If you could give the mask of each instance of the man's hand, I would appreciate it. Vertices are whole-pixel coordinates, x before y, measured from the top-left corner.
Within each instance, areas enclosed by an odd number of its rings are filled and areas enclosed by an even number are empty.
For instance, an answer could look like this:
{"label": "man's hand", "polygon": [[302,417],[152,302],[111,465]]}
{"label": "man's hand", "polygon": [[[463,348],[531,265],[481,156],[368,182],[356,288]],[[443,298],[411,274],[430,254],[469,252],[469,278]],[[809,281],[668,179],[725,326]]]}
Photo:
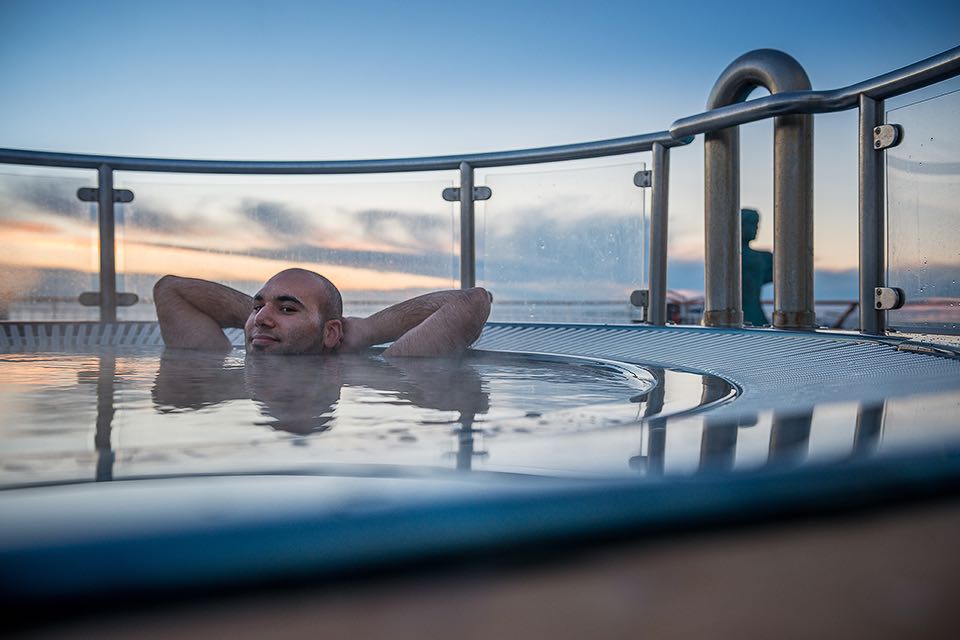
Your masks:
{"label": "man's hand", "polygon": [[169,347],[227,351],[232,346],[221,329],[231,327],[243,327],[252,309],[252,298],[244,293],[220,284],[198,279],[166,275],[155,284],[153,292],[161,332],[165,345]]}

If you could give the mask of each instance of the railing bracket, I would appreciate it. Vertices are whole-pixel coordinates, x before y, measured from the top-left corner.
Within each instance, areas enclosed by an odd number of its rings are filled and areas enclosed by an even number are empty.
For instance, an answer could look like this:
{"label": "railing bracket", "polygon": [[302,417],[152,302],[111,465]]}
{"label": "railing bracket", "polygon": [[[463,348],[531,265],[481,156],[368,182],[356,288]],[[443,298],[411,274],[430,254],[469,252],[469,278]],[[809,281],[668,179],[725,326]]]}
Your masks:
{"label": "railing bracket", "polygon": [[897,146],[901,142],[903,130],[901,126],[896,124],[884,124],[875,127],[873,131],[874,135],[874,150],[883,150]]}
{"label": "railing bracket", "polygon": [[648,289],[639,289],[631,292],[630,299],[630,303],[635,307],[642,309],[641,318],[640,322],[647,322],[650,298]]}
{"label": "railing bracket", "polygon": [[[84,202],[98,202],[99,192],[99,188],[80,188],[77,192],[78,199]],[[113,201],[116,203],[128,203],[134,201],[134,194],[131,190],[123,189],[113,189]]]}
{"label": "railing bracket", "polygon": [[878,310],[891,310],[901,308],[905,302],[905,296],[903,290],[899,288],[889,287],[877,287],[875,290],[875,308]]}
{"label": "railing bracket", "polygon": [[[138,294],[126,292],[116,292],[116,305],[123,307],[133,306],[139,302]],[[83,292],[78,297],[78,302],[83,306],[100,306],[100,292],[95,291],[93,292]]]}
{"label": "railing bracket", "polygon": [[[478,201],[491,199],[492,191],[489,187],[483,186],[478,186],[473,188],[473,200]],[[443,189],[442,195],[443,199],[450,202],[459,202],[460,198],[460,188],[453,187]]]}
{"label": "railing bracket", "polygon": [[633,179],[635,186],[642,188],[648,188],[652,186],[652,170],[643,170],[636,172]]}

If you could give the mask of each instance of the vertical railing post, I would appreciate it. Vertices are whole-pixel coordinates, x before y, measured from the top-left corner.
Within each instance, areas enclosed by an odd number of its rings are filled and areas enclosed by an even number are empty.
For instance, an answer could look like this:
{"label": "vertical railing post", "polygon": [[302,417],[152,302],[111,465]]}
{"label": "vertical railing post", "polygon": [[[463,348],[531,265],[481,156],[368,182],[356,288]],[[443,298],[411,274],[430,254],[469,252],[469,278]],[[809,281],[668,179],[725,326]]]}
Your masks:
{"label": "vertical railing post", "polygon": [[460,213],[460,264],[461,288],[466,289],[476,286],[475,226],[474,199],[474,169],[468,162],[460,162],[460,189],[459,193]]}
{"label": "vertical railing post", "polygon": [[705,133],[704,140],[705,170],[705,290],[703,324],[707,326],[738,327],[743,324],[742,301],[741,245],[739,154],[739,133],[737,127]]}
{"label": "vertical railing post", "polygon": [[98,200],[99,240],[99,296],[100,322],[115,322],[117,305],[116,286],[115,229],[113,176],[113,168],[104,164],[98,167]]}
{"label": "vertical railing post", "polygon": [[665,325],[667,318],[667,305],[666,301],[667,273],[668,215],[669,175],[669,150],[660,143],[654,143],[652,149],[653,154],[650,233],[649,282],[650,297],[649,302],[649,322],[654,325]]}
{"label": "vertical railing post", "polygon": [[884,312],[875,308],[875,289],[885,285],[885,224],[883,203],[884,191],[884,179],[882,167],[883,151],[874,147],[874,129],[884,123],[884,102],[861,94],[859,100],[859,275],[860,331],[866,334],[881,335],[886,331],[886,318]]}
{"label": "vertical railing post", "polygon": [[814,285],[813,147],[814,125],[813,116],[808,114],[777,116],[774,120],[774,242],[773,261],[774,303],[772,326],[779,329],[813,329],[816,325]]}

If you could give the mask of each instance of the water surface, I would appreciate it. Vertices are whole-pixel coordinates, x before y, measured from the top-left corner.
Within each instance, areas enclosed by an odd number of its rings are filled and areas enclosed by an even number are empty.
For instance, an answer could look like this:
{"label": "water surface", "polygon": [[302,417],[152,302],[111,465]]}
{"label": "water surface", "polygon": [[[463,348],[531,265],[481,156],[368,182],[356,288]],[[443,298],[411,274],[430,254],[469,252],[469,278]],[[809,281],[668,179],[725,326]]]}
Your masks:
{"label": "water surface", "polygon": [[483,440],[538,437],[632,423],[643,417],[637,400],[657,385],[655,376],[642,369],[590,361],[471,356],[462,360],[430,359],[387,359],[381,356],[297,357],[246,356],[237,350],[227,355],[143,347],[71,353],[11,353],[0,355],[0,404],[6,418],[0,428],[0,470],[4,484],[16,484],[36,478],[65,479],[92,477],[107,479],[126,473],[146,473],[157,465],[229,459],[235,452],[280,443],[323,451],[338,462],[408,463],[411,452],[420,461],[468,469],[483,452]]}

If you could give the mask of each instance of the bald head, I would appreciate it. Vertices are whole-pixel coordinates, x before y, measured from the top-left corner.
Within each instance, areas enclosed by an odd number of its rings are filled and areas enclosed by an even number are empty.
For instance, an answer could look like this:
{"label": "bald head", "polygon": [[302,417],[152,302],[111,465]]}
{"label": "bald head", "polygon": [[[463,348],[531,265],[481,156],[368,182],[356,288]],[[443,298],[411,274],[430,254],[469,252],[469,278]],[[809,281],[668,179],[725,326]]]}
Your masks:
{"label": "bald head", "polygon": [[268,282],[280,279],[297,281],[310,288],[316,287],[316,292],[318,296],[318,307],[323,320],[340,319],[342,315],[342,297],[337,287],[327,278],[315,272],[300,268],[290,268],[277,273]]}

